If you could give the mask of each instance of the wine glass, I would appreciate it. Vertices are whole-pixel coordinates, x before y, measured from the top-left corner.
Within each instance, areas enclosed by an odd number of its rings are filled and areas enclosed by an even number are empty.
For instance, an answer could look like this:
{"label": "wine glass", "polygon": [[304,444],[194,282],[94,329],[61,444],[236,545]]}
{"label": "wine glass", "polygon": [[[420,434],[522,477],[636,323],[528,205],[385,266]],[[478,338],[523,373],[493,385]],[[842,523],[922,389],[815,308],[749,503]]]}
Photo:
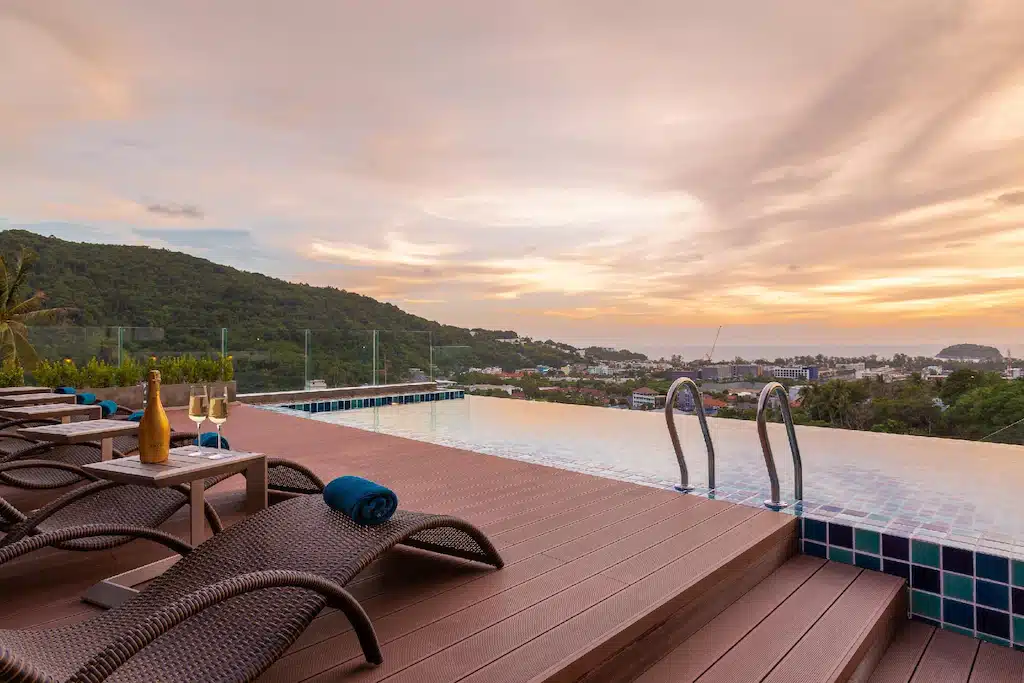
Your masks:
{"label": "wine glass", "polygon": [[223,423],[227,422],[228,414],[228,395],[226,386],[223,392],[223,396],[215,396],[210,399],[208,415],[209,420],[216,425],[217,433],[217,448],[220,449],[222,444],[221,437],[221,430]]}
{"label": "wine glass", "polygon": [[[206,420],[209,409],[209,395],[206,385],[194,385],[190,387],[190,394],[188,418],[196,424],[197,438],[197,445],[201,445],[201,431],[200,426]],[[197,454],[202,454],[201,449],[197,449]]]}

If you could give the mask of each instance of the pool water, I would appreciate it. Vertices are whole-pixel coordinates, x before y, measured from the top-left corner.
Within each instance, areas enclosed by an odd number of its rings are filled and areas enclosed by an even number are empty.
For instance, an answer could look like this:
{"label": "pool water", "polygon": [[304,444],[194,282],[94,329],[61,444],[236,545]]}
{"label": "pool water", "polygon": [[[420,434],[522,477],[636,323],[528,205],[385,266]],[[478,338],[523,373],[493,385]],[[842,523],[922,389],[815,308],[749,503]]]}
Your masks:
{"label": "pool water", "polygon": [[[797,430],[804,468],[804,503],[791,512],[909,536],[939,539],[966,547],[980,546],[1000,553],[1024,558],[1024,524],[1020,504],[1024,475],[1024,447],[799,426]],[[313,419],[499,456],[540,463],[667,488],[679,483],[679,473],[662,413],[469,396],[464,400],[316,414]],[[709,424],[716,451],[717,498],[756,506],[769,497],[766,469],[753,422],[711,418]],[[706,452],[696,418],[678,413],[676,418],[692,485],[703,486],[707,480]],[[782,424],[770,424],[769,430],[782,488],[782,500],[793,501],[792,460]]]}

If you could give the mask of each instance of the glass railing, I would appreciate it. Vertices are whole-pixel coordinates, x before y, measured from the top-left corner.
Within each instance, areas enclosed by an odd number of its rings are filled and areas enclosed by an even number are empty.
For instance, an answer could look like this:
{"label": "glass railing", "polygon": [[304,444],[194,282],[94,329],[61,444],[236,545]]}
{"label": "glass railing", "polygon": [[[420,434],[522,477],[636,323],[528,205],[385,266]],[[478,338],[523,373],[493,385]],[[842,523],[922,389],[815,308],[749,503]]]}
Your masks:
{"label": "glass railing", "polygon": [[[191,356],[197,358],[230,358],[239,393],[297,390],[426,381],[469,368],[468,346],[435,346],[432,333],[426,331],[361,329],[229,328],[125,327],[30,327],[29,339],[41,359],[85,366],[92,358],[115,367],[132,360],[142,365],[171,356]],[[31,369],[25,369],[31,380]]]}

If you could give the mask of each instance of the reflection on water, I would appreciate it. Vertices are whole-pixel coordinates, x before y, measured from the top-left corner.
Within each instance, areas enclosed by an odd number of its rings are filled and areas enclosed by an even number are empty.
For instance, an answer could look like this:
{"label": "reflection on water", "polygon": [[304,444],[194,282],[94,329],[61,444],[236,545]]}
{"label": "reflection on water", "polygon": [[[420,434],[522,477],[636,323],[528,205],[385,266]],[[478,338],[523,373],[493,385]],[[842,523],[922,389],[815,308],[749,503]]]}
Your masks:
{"label": "reflection on water", "polygon": [[[935,526],[933,533],[966,543],[968,538],[987,537],[994,542],[1012,545],[1022,538],[1017,501],[1024,478],[1024,447],[807,427],[797,427],[804,466],[806,509],[836,508],[843,515],[871,515],[882,526],[899,523]],[[458,400],[319,414],[314,419],[505,457],[517,458],[662,485],[678,483],[678,471],[662,412],[633,411],[481,397]],[[767,489],[767,475],[753,422],[710,418],[710,430],[715,443],[719,491],[731,500],[763,500]],[[706,483],[706,455],[697,419],[680,414],[676,417],[692,484]],[[792,496],[792,464],[782,424],[769,425],[785,500]]]}

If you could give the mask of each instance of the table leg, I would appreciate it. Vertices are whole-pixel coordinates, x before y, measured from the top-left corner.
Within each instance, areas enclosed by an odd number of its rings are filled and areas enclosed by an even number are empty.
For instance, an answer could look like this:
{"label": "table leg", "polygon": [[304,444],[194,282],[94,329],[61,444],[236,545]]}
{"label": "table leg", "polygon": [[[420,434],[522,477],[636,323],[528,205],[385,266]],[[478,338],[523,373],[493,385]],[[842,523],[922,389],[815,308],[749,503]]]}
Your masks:
{"label": "table leg", "polygon": [[113,437],[109,437],[101,440],[101,461],[108,461],[112,459],[113,455]]}
{"label": "table leg", "polygon": [[181,559],[179,555],[174,556],[163,559],[103,580],[87,589],[82,599],[86,602],[107,609],[116,607],[139,592],[134,586],[151,580],[159,576]]}
{"label": "table leg", "polygon": [[197,546],[205,540],[205,512],[204,497],[205,491],[202,479],[190,483],[190,542],[193,546]]}
{"label": "table leg", "polygon": [[253,514],[267,508],[267,483],[268,479],[266,458],[262,457],[252,462],[245,470],[246,484],[246,514]]}
{"label": "table leg", "polygon": [[71,422],[71,417],[67,415],[63,416],[61,416],[61,423],[63,424],[67,424]]}

